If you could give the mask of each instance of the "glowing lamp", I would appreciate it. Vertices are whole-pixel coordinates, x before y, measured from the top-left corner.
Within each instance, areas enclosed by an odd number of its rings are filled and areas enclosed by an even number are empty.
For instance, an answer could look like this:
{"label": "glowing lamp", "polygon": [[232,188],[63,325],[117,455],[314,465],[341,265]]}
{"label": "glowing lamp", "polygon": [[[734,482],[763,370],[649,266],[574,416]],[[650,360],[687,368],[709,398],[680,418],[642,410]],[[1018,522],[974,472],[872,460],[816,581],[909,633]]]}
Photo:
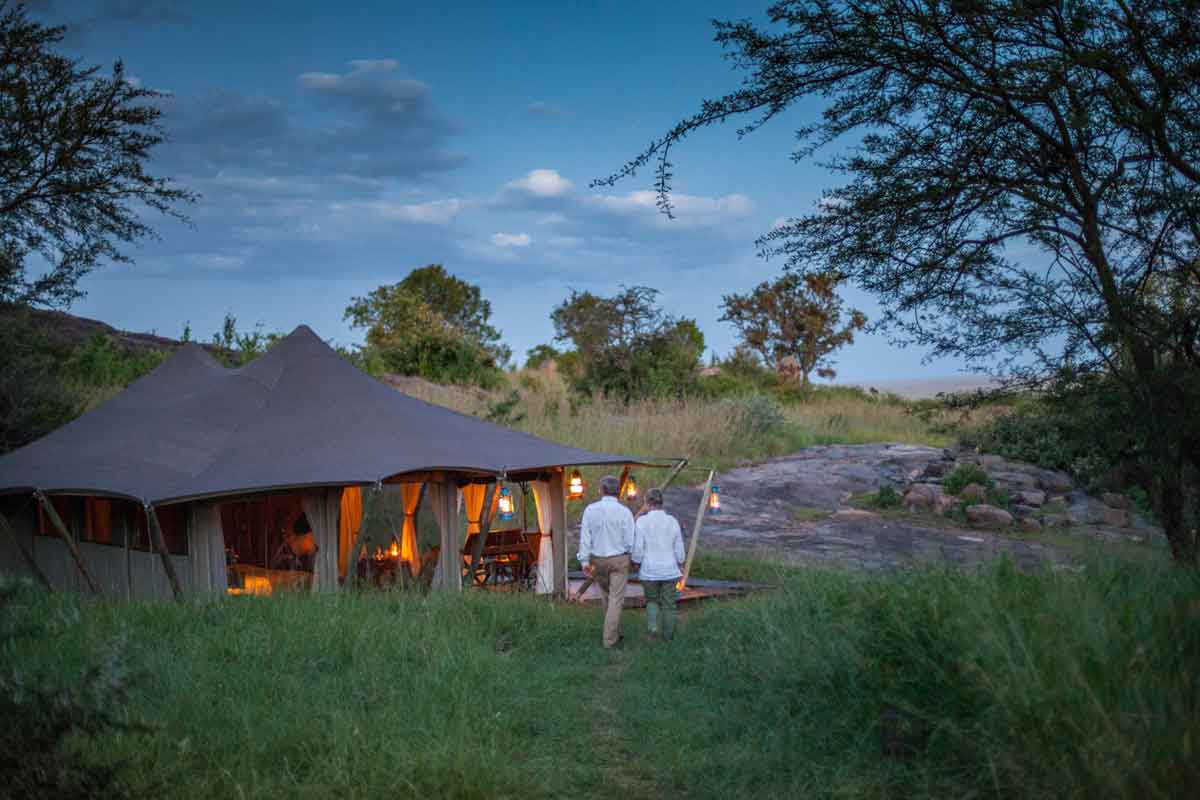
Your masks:
{"label": "glowing lamp", "polygon": [[269,579],[263,576],[247,575],[244,578],[243,590],[245,594],[258,595],[271,595],[273,591],[272,585]]}
{"label": "glowing lamp", "polygon": [[708,508],[710,513],[715,514],[721,513],[721,506],[718,485],[712,485],[708,501]]}
{"label": "glowing lamp", "polygon": [[626,481],[625,496],[626,500],[631,502],[636,500],[638,498],[639,490],[634,477],[631,473]]}
{"label": "glowing lamp", "polygon": [[401,552],[399,543],[393,535],[388,552],[388,556],[393,559],[399,558]]}
{"label": "glowing lamp", "polygon": [[498,519],[504,522],[508,522],[514,520],[514,505],[512,495],[510,489],[506,487],[502,487],[500,491],[498,502]]}
{"label": "glowing lamp", "polygon": [[568,485],[568,495],[569,499],[577,500],[584,498],[585,488],[583,478],[579,470],[574,470],[570,473]]}

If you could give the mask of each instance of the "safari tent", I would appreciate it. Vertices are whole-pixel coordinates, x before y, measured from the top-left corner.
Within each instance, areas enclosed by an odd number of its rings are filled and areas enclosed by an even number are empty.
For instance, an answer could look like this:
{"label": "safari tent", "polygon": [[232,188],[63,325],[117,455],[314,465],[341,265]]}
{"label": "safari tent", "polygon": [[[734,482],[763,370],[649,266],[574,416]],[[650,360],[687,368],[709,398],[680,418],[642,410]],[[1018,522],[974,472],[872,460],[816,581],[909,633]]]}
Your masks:
{"label": "safari tent", "polygon": [[[110,400],[36,442],[0,458],[0,572],[32,574],[52,588],[128,596],[179,596],[189,593],[262,592],[297,585],[328,591],[362,579],[371,559],[446,589],[460,590],[491,544],[493,525],[518,500],[529,497],[528,524],[517,523],[505,541],[532,557],[539,591],[566,592],[566,469],[573,466],[645,463],[637,459],[564,446],[417,400],[376,381],[346,361],[303,325],[256,360],[238,369],[226,368],[195,343],[181,347],[159,367]],[[384,522],[396,539],[364,549],[371,511],[386,494],[393,498],[394,517]],[[271,555],[298,534],[311,543],[307,562],[279,567]],[[424,509],[429,535],[423,547],[418,537],[418,509]]]}

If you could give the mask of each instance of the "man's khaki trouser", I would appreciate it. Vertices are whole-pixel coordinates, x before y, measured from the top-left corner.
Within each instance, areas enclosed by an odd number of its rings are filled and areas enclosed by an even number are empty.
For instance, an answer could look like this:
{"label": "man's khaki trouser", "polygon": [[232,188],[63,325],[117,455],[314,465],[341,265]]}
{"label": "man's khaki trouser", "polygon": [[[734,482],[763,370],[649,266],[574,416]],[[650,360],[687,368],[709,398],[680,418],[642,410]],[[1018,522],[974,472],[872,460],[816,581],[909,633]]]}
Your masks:
{"label": "man's khaki trouser", "polygon": [[625,554],[608,557],[593,557],[591,560],[597,584],[601,593],[604,611],[603,644],[607,649],[616,645],[620,637],[620,615],[623,607],[626,585],[630,568],[630,556]]}

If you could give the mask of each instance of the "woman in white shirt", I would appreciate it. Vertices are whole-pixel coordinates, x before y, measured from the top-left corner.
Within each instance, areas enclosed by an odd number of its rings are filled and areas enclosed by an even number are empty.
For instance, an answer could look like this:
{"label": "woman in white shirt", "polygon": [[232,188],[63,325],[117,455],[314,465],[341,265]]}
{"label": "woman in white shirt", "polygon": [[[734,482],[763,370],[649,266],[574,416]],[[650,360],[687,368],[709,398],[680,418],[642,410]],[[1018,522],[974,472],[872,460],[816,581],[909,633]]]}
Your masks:
{"label": "woman in white shirt", "polygon": [[646,496],[647,511],[636,519],[632,561],[640,565],[640,581],[645,594],[649,639],[654,641],[661,637],[665,641],[671,641],[674,633],[677,597],[676,583],[682,575],[681,567],[685,557],[681,530],[678,521],[662,509],[663,495],[660,489],[650,489]]}

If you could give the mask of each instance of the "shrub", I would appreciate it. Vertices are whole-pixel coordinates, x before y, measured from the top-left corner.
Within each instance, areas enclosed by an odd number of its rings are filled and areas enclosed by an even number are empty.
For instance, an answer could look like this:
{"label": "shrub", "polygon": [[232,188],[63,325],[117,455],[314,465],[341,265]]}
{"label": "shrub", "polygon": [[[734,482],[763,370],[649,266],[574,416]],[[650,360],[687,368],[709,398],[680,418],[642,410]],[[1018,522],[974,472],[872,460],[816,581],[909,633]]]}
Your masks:
{"label": "shrub", "polygon": [[[127,673],[118,647],[113,648],[85,671],[80,680],[70,681],[29,674],[16,669],[0,674],[0,797],[43,798],[97,798],[125,796],[117,781],[122,764],[118,762],[96,762],[81,756],[77,747],[71,746],[71,739],[85,738],[100,739],[122,733],[149,732],[148,726],[127,720],[122,711],[127,701]],[[6,640],[46,635],[45,626],[11,618],[17,616],[29,617],[27,608],[11,616],[7,612],[9,605],[33,604],[44,600],[44,596],[26,583],[0,582],[0,618]]]}
{"label": "shrub", "polygon": [[739,437],[750,443],[759,443],[780,431],[786,420],[782,406],[773,397],[763,394],[754,394],[728,402],[732,411]]}
{"label": "shrub", "polygon": [[985,488],[991,488],[993,483],[984,470],[976,464],[960,464],[946,477],[943,483],[944,490],[951,495],[959,495],[966,486],[972,484],[977,484]]}
{"label": "shrub", "polygon": [[894,488],[884,484],[873,497],[870,502],[872,506],[878,509],[898,508],[901,504],[901,498]]}

